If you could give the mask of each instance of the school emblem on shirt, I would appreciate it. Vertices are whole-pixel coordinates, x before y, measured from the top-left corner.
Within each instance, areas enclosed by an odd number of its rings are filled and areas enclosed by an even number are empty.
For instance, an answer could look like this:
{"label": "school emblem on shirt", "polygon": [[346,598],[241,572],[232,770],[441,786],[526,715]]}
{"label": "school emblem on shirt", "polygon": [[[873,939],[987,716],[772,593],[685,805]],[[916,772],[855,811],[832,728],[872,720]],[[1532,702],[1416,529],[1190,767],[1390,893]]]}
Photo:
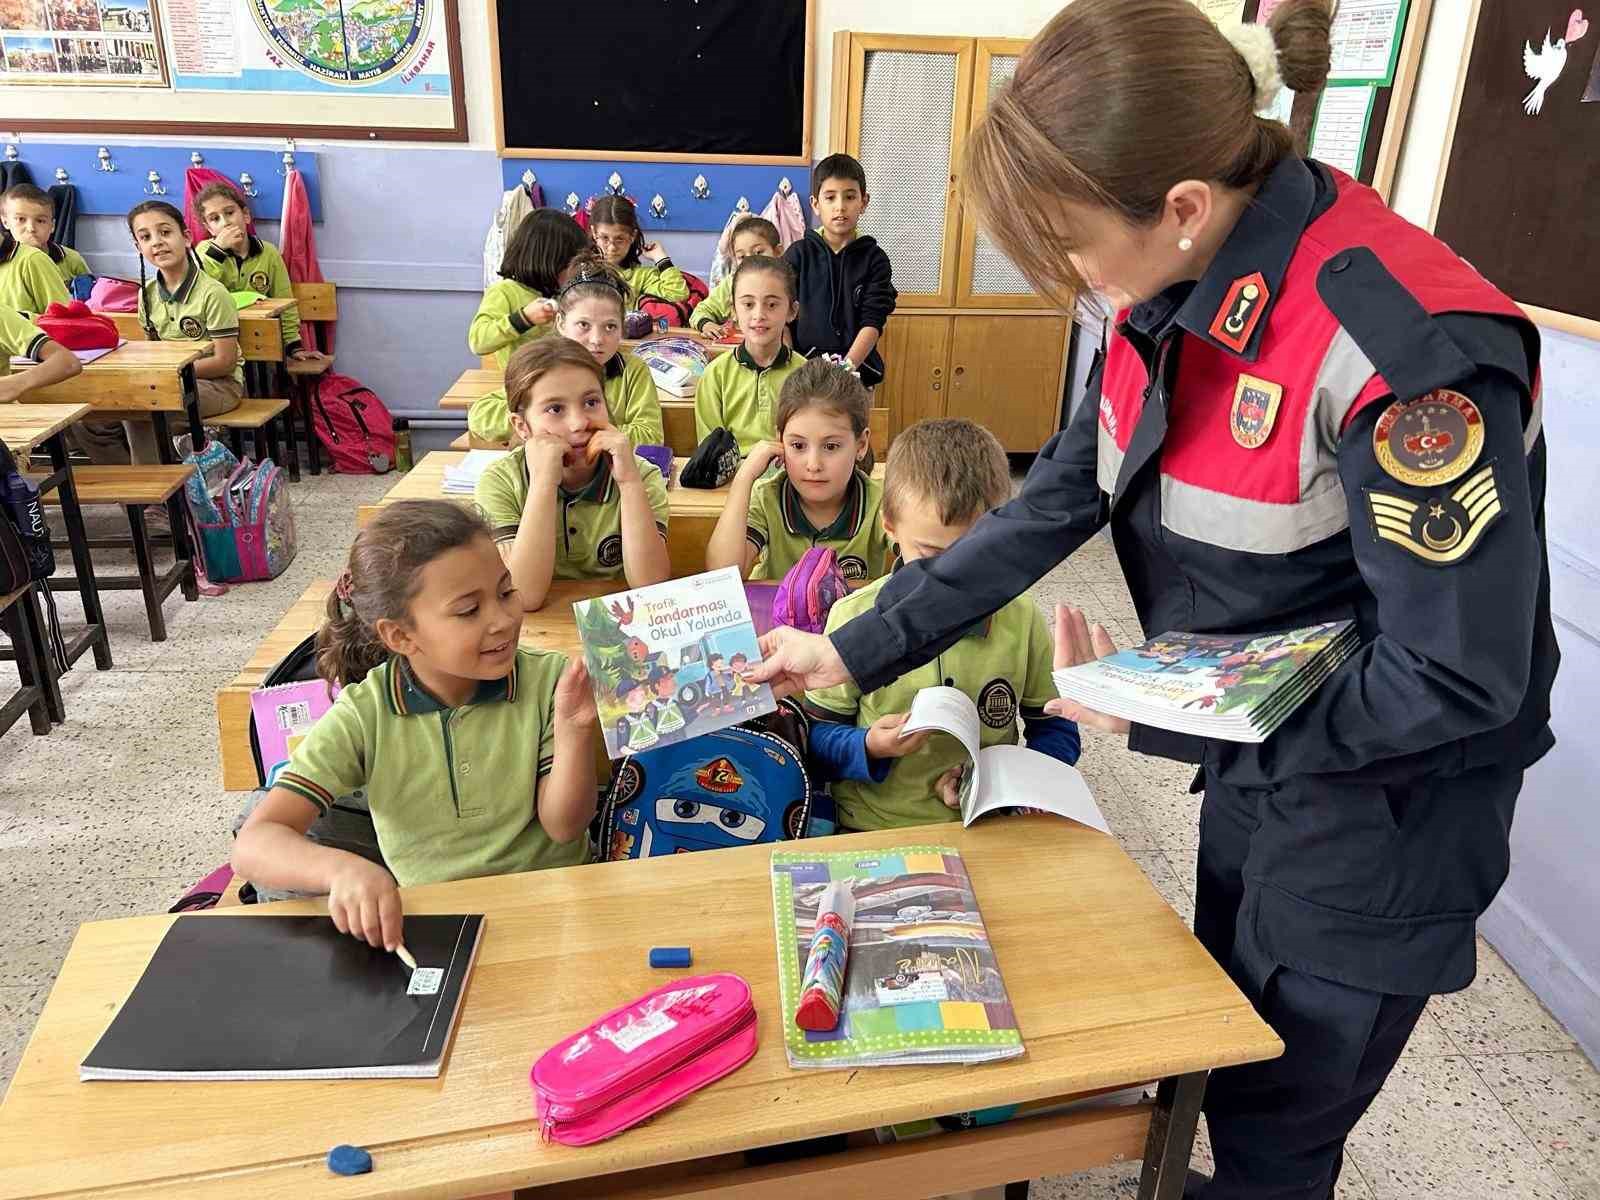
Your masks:
{"label": "school emblem on shirt", "polygon": [[1408,401],[1395,401],[1381,414],[1373,433],[1374,455],[1385,473],[1407,484],[1424,487],[1439,486],[1459,478],[1473,466],[1482,450],[1485,435],[1480,411],[1468,397],[1452,390],[1440,389]]}
{"label": "school emblem on shirt", "polygon": [[1429,565],[1444,566],[1459,562],[1474,550],[1488,528],[1503,514],[1494,473],[1495,460],[1491,460],[1448,494],[1436,493],[1419,502],[1371,489],[1365,489],[1375,537],[1398,546]]}
{"label": "school emblem on shirt", "polygon": [[1263,275],[1259,271],[1235,280],[1229,288],[1209,330],[1211,336],[1223,345],[1237,353],[1245,351],[1264,311],[1271,294]]}
{"label": "school emblem on shirt", "polygon": [[1230,430],[1235,441],[1242,447],[1248,449],[1258,448],[1266,442],[1274,427],[1283,392],[1282,385],[1242,373],[1238,379],[1230,417]]}
{"label": "school emblem on shirt", "polygon": [[249,279],[250,289],[259,292],[265,292],[269,283],[269,279],[268,274],[264,271],[255,271],[250,274]]}
{"label": "school emblem on shirt", "polygon": [[979,692],[976,707],[981,720],[990,728],[1001,729],[1014,725],[1017,714],[1017,700],[1015,691],[1009,681],[1003,678],[996,678],[985,685]]}
{"label": "school emblem on shirt", "polygon": [[620,534],[612,534],[601,540],[596,551],[596,560],[602,567],[613,568],[622,564],[623,560],[622,540]]}
{"label": "school emblem on shirt", "polygon": [[179,329],[185,338],[196,339],[200,337],[204,330],[203,324],[198,318],[191,316],[185,316],[180,318],[178,323]]}
{"label": "school emblem on shirt", "polygon": [[855,583],[865,581],[868,577],[867,562],[861,557],[853,555],[846,555],[838,558],[837,564],[844,577],[849,581]]}
{"label": "school emblem on shirt", "polygon": [[736,767],[727,757],[719,757],[710,761],[697,769],[695,778],[699,786],[706,791],[718,794],[730,794],[739,790],[744,782]]}

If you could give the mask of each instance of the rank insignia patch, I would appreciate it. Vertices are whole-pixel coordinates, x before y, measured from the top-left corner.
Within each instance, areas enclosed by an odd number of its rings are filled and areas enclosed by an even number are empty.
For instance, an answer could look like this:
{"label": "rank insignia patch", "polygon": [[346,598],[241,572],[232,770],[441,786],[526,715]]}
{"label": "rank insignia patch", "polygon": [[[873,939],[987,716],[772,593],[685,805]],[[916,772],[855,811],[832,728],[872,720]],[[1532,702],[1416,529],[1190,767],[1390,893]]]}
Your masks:
{"label": "rank insignia patch", "polygon": [[1442,566],[1455,564],[1468,556],[1502,513],[1494,472],[1494,461],[1488,463],[1448,494],[1435,494],[1419,502],[1367,488],[1366,493],[1375,536],[1398,546],[1431,565]]}
{"label": "rank insignia patch", "polygon": [[1283,392],[1282,386],[1250,375],[1241,375],[1238,380],[1230,416],[1230,430],[1235,441],[1246,449],[1257,449],[1266,442],[1274,427]]}
{"label": "rank insignia patch", "polygon": [[1263,313],[1270,294],[1264,277],[1259,271],[1250,275],[1236,279],[1230,287],[1210,327],[1210,333],[1218,342],[1237,353],[1244,352]]}
{"label": "rank insignia patch", "polygon": [[1386,473],[1401,482],[1422,487],[1440,486],[1462,476],[1475,464],[1484,444],[1484,430],[1480,411],[1467,396],[1442,388],[1410,401],[1395,401],[1380,415],[1373,434],[1375,458]]}

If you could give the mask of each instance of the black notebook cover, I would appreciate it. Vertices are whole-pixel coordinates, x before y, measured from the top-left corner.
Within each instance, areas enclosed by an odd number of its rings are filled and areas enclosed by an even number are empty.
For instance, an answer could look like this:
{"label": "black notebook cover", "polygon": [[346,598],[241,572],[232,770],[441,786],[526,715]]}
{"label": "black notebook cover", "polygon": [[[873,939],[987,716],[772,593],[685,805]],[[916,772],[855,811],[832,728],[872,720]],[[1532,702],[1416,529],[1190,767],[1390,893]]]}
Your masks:
{"label": "black notebook cover", "polygon": [[443,969],[439,990],[431,995],[409,995],[410,971],[398,958],[339,932],[328,917],[180,916],[171,926],[128,1000],[80,1067],[80,1079],[206,1079],[437,1077],[458,1017],[482,928],[481,915],[406,916],[403,941],[421,968]]}

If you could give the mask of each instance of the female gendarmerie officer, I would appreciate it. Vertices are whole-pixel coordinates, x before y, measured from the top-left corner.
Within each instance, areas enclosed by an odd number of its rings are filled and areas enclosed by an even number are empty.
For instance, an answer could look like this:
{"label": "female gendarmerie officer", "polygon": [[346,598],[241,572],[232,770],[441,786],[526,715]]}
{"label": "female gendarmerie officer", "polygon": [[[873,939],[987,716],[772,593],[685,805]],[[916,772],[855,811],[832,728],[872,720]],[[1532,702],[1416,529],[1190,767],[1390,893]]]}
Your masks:
{"label": "female gendarmerie officer", "polygon": [[[1118,308],[1114,334],[1067,429],[1044,446],[1019,494],[941,556],[904,565],[869,610],[826,639],[785,630],[767,638],[767,661],[752,673],[790,690],[853,680],[868,691],[931,659],[977,620],[1019,594],[1108,522],[1144,630],[1247,632],[1353,618],[1363,646],[1262,746],[1199,741],[1059,704],[1062,714],[1127,737],[1133,750],[1202,764],[1196,933],[1287,1044],[1280,1060],[1213,1073],[1204,1100],[1217,1173],[1190,1186],[1207,1200],[1330,1197],[1346,1136],[1381,1087],[1431,994],[1464,988],[1475,975],[1474,925],[1508,872],[1508,832],[1524,771],[1552,746],[1547,701],[1559,658],[1550,620],[1543,526],[1546,456],[1540,425],[1537,334],[1518,308],[1447,247],[1390,212],[1372,190],[1295,153],[1286,127],[1257,115],[1285,82],[1299,92],[1319,89],[1330,65],[1326,0],[1285,0],[1265,27],[1219,31],[1187,0],[1075,0],[1033,42],[970,141],[964,186],[986,230],[1041,288],[1064,297],[1086,286]],[[1108,638],[1071,614],[1080,656],[1110,652]]]}

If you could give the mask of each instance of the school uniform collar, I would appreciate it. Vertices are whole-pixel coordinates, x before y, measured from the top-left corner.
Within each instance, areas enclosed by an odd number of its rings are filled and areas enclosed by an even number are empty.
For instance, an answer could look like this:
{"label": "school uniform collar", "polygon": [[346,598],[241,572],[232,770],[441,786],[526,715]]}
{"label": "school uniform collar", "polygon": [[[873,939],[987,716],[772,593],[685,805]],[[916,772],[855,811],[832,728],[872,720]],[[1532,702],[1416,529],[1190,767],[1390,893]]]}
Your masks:
{"label": "school uniform collar", "polygon": [[222,245],[213,239],[208,248],[207,252],[215,258],[219,256],[230,259],[239,264],[262,253],[263,244],[255,234],[247,234],[247,251],[245,255],[240,255]]}
{"label": "school uniform collar", "polygon": [[[397,656],[391,660],[389,684],[386,696],[391,711],[400,717],[449,711],[450,707],[430,692],[415,676],[405,658]],[[468,704],[473,705],[502,701],[514,702],[517,695],[518,660],[514,657],[510,672],[501,679],[481,681]]]}
{"label": "school uniform collar", "polygon": [[853,472],[839,515],[826,529],[817,530],[806,515],[800,497],[785,472],[780,478],[779,487],[780,508],[786,528],[790,534],[804,536],[812,540],[845,541],[853,539],[859,532],[865,516],[867,491],[865,475],[858,469]]}
{"label": "school uniform collar", "polygon": [[1131,310],[1128,323],[1144,332],[1173,321],[1188,333],[1251,363],[1258,357],[1261,339],[1283,284],[1288,265],[1317,206],[1322,179],[1312,164],[1293,155],[1284,159],[1264,181],[1202,277],[1184,293],[1173,289]]}
{"label": "school uniform collar", "polygon": [[169,292],[163,275],[158,270],[154,281],[157,289],[157,295],[164,303],[183,303],[193,289],[199,269],[192,257],[186,257],[186,276],[175,292]]}
{"label": "school uniform collar", "polygon": [[[987,639],[991,630],[995,614],[991,613],[982,618],[962,632],[961,637],[976,636]],[[898,544],[893,547],[895,556],[888,573],[893,575],[906,565],[905,561],[900,555]]]}
{"label": "school uniform collar", "polygon": [[735,360],[742,366],[759,373],[763,371],[781,368],[787,365],[792,354],[790,347],[784,344],[780,344],[778,353],[771,363],[764,367],[754,361],[748,352],[744,343],[740,342],[734,351]]}
{"label": "school uniform collar", "polygon": [[[609,455],[602,454],[597,462],[595,474],[588,483],[575,492],[570,492],[564,487],[558,485],[558,494],[563,503],[592,502],[600,503],[609,500],[612,481]],[[526,460],[526,453],[524,447],[522,463],[525,488],[531,487],[531,477]]]}
{"label": "school uniform collar", "polygon": [[610,357],[604,365],[603,371],[606,379],[617,379],[623,376],[626,367],[621,351]]}

